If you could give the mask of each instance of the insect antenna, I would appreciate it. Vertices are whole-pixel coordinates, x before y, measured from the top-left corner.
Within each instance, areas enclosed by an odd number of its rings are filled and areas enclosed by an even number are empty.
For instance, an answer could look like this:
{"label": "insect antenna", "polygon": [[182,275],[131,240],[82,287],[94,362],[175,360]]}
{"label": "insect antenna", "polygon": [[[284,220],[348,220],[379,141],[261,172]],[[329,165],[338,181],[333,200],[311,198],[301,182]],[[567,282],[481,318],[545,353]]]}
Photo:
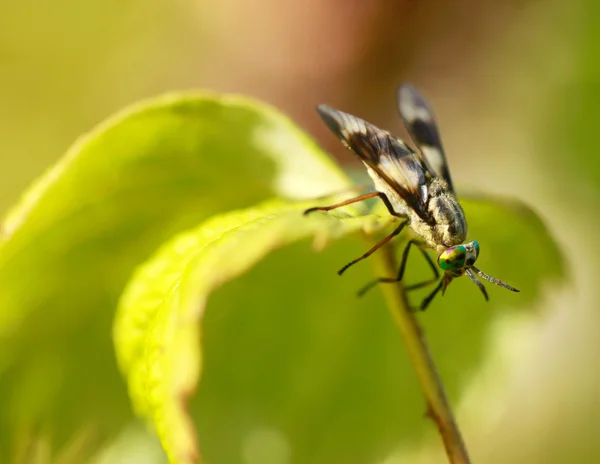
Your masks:
{"label": "insect antenna", "polygon": [[[501,287],[509,290],[515,292],[519,292],[521,291],[505,283],[486,274],[479,269],[472,265],[472,269],[476,271],[479,276],[480,276],[486,280],[495,284]],[[467,273],[469,272],[468,270]]]}
{"label": "insect antenna", "polygon": [[[475,283],[483,294],[486,301],[490,301],[486,290],[484,286],[481,281],[480,282],[470,269],[466,269],[466,273],[471,280]],[[478,273],[479,273],[482,272],[475,268]]]}

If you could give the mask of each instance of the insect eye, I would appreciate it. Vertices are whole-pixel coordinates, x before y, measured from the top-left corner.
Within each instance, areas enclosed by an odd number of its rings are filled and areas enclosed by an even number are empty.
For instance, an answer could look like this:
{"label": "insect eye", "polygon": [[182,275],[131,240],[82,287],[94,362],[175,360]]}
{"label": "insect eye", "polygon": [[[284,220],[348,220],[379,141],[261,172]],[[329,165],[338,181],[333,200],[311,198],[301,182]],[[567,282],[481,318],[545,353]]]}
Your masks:
{"label": "insect eye", "polygon": [[467,253],[467,249],[462,245],[451,247],[441,253],[438,258],[438,264],[442,270],[447,271],[458,271],[464,269]]}

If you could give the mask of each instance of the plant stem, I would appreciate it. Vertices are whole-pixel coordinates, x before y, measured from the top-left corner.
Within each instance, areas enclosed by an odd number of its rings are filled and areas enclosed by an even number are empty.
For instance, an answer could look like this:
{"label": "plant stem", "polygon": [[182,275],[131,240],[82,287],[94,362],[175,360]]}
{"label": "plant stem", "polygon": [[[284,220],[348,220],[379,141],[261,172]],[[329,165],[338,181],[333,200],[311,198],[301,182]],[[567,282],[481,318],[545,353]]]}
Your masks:
{"label": "plant stem", "polygon": [[[407,298],[401,282],[396,285],[380,285],[395,323],[405,343],[416,374],[427,403],[427,414],[435,423],[441,436],[450,464],[471,464],[468,453],[449,404],[442,382],[429,351],[424,334],[409,306]],[[391,247],[387,247],[378,254],[381,265],[382,275],[396,275],[396,264]]]}

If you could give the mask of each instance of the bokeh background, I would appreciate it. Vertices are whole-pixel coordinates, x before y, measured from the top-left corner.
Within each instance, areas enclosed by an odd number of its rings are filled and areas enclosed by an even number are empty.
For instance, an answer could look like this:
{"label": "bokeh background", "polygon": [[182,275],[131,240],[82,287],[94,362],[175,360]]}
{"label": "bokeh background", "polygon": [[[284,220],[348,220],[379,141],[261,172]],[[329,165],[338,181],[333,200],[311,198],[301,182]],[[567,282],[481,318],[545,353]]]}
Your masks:
{"label": "bokeh background", "polygon": [[[102,1],[7,2],[0,2],[0,211],[6,211],[28,185],[63,154],[75,138],[117,110],[140,99],[175,90],[199,88],[246,94],[269,102],[291,116],[342,162],[354,167],[356,162],[327,131],[316,115],[314,105],[325,102],[402,134],[395,109],[395,88],[405,79],[417,84],[434,104],[455,183],[476,190],[520,197],[540,213],[563,248],[570,276],[569,283],[559,287],[549,285],[535,315],[519,316],[498,324],[489,345],[489,360],[457,407],[470,447],[481,462],[500,463],[588,463],[600,462],[599,272],[600,165],[597,128],[600,121],[600,5],[592,0],[514,0],[508,1],[420,0],[308,0],[304,2],[223,0],[218,2],[150,0]],[[400,447],[386,462],[440,462],[436,451],[421,443],[413,448]],[[136,434],[115,440],[140,440],[148,455],[139,462],[160,462],[160,454]],[[117,462],[107,450],[103,462]]]}

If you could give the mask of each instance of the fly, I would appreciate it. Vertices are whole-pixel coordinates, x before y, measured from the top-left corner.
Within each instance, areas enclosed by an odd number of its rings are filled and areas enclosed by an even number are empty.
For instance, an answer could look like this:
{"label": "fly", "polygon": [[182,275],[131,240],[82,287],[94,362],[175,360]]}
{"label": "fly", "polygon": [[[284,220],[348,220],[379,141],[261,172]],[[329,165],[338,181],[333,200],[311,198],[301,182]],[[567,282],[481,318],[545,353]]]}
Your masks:
{"label": "fly", "polygon": [[[353,203],[376,197],[380,198],[391,215],[402,220],[395,230],[376,244],[369,250],[340,269],[337,274],[342,275],[348,268],[369,256],[400,233],[406,226],[410,226],[419,238],[409,240],[404,250],[398,274],[395,278],[379,278],[362,289],[359,296],[379,283],[395,283],[403,279],[410,248],[415,245],[421,252],[433,273],[433,279],[406,287],[407,291],[437,283],[434,289],[422,302],[419,308],[424,311],[439,292],[443,294],[452,280],[466,274],[479,288],[486,300],[489,299],[486,289],[476,275],[499,286],[514,292],[519,290],[486,274],[474,265],[479,255],[479,244],[475,241],[466,242],[467,224],[464,212],[457,199],[433,113],[426,101],[413,86],[406,84],[398,90],[398,106],[402,120],[418,150],[414,152],[400,139],[360,118],[324,105],[319,105],[317,109],[324,122],[346,147],[360,158],[374,183],[375,191],[332,205],[307,209],[305,214],[315,211],[329,211]],[[439,253],[436,266],[427,252],[428,247]],[[441,278],[439,268],[444,272]]]}

